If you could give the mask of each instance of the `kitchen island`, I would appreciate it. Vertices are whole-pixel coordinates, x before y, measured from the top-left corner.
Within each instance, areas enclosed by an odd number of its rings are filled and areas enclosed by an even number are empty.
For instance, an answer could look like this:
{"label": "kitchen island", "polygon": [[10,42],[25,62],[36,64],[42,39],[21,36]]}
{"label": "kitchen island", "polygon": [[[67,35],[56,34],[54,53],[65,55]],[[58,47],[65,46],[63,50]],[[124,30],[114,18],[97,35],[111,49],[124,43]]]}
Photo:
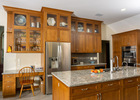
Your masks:
{"label": "kitchen island", "polygon": [[108,72],[104,72],[99,74],[92,74],[91,75],[90,70],[86,70],[72,71],[56,72],[52,73],[53,77],[53,100],[140,100],[140,68],[132,67],[125,67],[118,71],[117,71],[113,73]]}

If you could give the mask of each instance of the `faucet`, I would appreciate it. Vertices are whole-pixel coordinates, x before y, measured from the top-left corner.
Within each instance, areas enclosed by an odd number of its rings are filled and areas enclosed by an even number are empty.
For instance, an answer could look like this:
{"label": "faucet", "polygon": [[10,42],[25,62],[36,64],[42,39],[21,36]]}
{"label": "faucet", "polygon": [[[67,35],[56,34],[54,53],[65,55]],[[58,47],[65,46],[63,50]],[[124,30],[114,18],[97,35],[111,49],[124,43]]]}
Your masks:
{"label": "faucet", "polygon": [[113,60],[114,59],[115,61],[115,57],[117,59],[117,63],[116,70],[119,69],[119,65],[118,56],[114,56]]}
{"label": "faucet", "polygon": [[[113,58],[111,58],[110,63],[110,71],[111,73],[115,71],[114,70],[116,71],[120,69],[119,68],[118,56],[116,56]],[[117,65],[115,69],[113,67],[113,63],[115,60],[116,57],[117,61]]]}
{"label": "faucet", "polygon": [[123,61],[122,64],[122,66],[125,62],[126,66],[128,66],[128,62],[127,61]]}

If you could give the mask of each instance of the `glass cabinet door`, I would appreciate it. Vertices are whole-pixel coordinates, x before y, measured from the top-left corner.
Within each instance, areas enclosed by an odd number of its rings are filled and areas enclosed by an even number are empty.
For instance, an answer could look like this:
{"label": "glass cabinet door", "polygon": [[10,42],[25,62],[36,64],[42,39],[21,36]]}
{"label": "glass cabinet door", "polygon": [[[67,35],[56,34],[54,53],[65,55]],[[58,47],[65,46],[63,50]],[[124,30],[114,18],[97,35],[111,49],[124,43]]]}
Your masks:
{"label": "glass cabinet door", "polygon": [[47,14],[47,26],[57,26],[57,15],[51,14]]}
{"label": "glass cabinet door", "polygon": [[72,21],[71,24],[71,31],[76,31],[76,22]]}
{"label": "glass cabinet door", "polygon": [[17,51],[26,51],[26,30],[20,29],[15,29],[14,32],[14,50]]}
{"label": "glass cabinet door", "polygon": [[95,24],[95,28],[94,32],[96,33],[100,33],[99,29],[99,25],[97,24]]}
{"label": "glass cabinet door", "polygon": [[31,30],[30,33],[30,38],[29,42],[30,40],[29,49],[31,51],[41,51],[41,32],[39,31],[35,31]]}
{"label": "glass cabinet door", "polygon": [[30,27],[40,28],[41,26],[41,18],[36,16],[30,16]]}
{"label": "glass cabinet door", "polygon": [[15,14],[14,17],[14,25],[19,26],[26,26],[26,22],[27,20],[26,19],[26,15],[20,14]]}
{"label": "glass cabinet door", "polygon": [[78,32],[84,32],[84,23],[80,22],[78,22]]}
{"label": "glass cabinet door", "polygon": [[68,17],[66,16],[60,16],[60,27],[68,27]]}
{"label": "glass cabinet door", "polygon": [[86,31],[88,33],[93,33],[93,25],[88,23],[86,25],[86,28],[87,26]]}

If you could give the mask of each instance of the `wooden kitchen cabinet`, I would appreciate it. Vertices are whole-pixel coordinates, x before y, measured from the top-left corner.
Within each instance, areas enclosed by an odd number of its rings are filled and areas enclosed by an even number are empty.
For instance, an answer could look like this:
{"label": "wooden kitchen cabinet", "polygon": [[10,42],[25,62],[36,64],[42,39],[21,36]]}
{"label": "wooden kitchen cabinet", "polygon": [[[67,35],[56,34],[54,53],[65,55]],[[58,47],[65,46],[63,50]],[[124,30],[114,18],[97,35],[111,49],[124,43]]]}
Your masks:
{"label": "wooden kitchen cabinet", "polygon": [[94,35],[95,37],[95,52],[101,53],[101,46],[102,48],[101,41],[101,35]]}
{"label": "wooden kitchen cabinet", "polygon": [[42,29],[41,31],[42,23],[42,16],[41,12],[37,11],[22,9],[11,7],[4,6],[4,7],[8,14],[8,16],[7,21],[8,19],[7,26],[7,49],[10,46],[12,49],[11,53],[41,53],[42,51]]}
{"label": "wooden kitchen cabinet", "polygon": [[43,18],[43,25],[44,25],[43,29],[45,37],[46,38],[45,41],[50,42],[71,42],[71,15],[73,12],[61,10],[54,9],[45,7],[42,8]]}
{"label": "wooden kitchen cabinet", "polygon": [[72,99],[70,100],[99,100],[99,94],[95,93],[94,94],[84,95],[85,96],[72,97]]}
{"label": "wooden kitchen cabinet", "polygon": [[95,42],[93,34],[86,34],[86,52],[91,53],[95,52],[95,46],[93,45],[97,42]]}
{"label": "wooden kitchen cabinet", "polygon": [[120,92],[121,94],[121,89],[115,89],[117,90],[112,90],[101,93],[101,100],[122,100],[120,94],[121,96]]}
{"label": "wooden kitchen cabinet", "polygon": [[134,86],[130,87],[124,88],[124,100],[139,100],[137,99],[138,93],[137,86]]}
{"label": "wooden kitchen cabinet", "polygon": [[71,41],[71,49],[72,53],[94,53],[101,52],[101,22],[91,20],[87,19],[80,18],[76,17],[72,17],[72,23],[71,38],[72,36]]}
{"label": "wooden kitchen cabinet", "polygon": [[46,41],[51,42],[57,42],[58,40],[58,32],[57,28],[48,28],[46,32]]}
{"label": "wooden kitchen cabinet", "polygon": [[2,87],[3,85],[3,91],[2,89],[3,93],[3,97],[15,96],[16,94],[16,86],[15,75],[11,74],[7,75],[3,75],[3,83]]}
{"label": "wooden kitchen cabinet", "polygon": [[122,47],[127,46],[136,46],[137,51],[136,55],[137,53],[136,57],[136,61],[138,61],[135,63],[140,63],[140,57],[139,59],[140,53],[139,54],[140,49],[139,46],[140,48],[140,40],[139,42],[140,35],[140,31],[138,30],[133,30],[131,31],[120,33],[113,35],[112,36],[113,51],[113,56],[116,56],[116,54],[119,58],[119,66],[122,66]]}
{"label": "wooden kitchen cabinet", "polygon": [[86,47],[85,40],[86,42],[85,33],[78,33],[76,37],[77,37],[76,44],[76,52],[79,53],[85,53],[86,51]]}

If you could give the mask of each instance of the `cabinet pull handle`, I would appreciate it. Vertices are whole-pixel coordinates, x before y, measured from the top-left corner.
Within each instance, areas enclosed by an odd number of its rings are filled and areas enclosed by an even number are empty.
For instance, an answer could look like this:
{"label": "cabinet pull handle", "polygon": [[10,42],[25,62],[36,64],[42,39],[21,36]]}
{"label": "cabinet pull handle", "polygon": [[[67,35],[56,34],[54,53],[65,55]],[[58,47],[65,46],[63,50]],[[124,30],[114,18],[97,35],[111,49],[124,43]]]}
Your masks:
{"label": "cabinet pull handle", "polygon": [[85,91],[89,89],[87,88],[83,89],[80,90]]}
{"label": "cabinet pull handle", "polygon": [[133,80],[128,80],[128,84],[129,83],[133,82]]}
{"label": "cabinet pull handle", "polygon": [[113,86],[113,84],[108,84],[108,86]]}
{"label": "cabinet pull handle", "polygon": [[8,76],[6,77],[10,77],[12,76]]}
{"label": "cabinet pull handle", "polygon": [[8,81],[6,82],[10,82],[12,81]]}
{"label": "cabinet pull handle", "polygon": [[100,100],[102,100],[102,94],[100,92]]}
{"label": "cabinet pull handle", "polygon": [[12,86],[7,86],[8,88]]}

